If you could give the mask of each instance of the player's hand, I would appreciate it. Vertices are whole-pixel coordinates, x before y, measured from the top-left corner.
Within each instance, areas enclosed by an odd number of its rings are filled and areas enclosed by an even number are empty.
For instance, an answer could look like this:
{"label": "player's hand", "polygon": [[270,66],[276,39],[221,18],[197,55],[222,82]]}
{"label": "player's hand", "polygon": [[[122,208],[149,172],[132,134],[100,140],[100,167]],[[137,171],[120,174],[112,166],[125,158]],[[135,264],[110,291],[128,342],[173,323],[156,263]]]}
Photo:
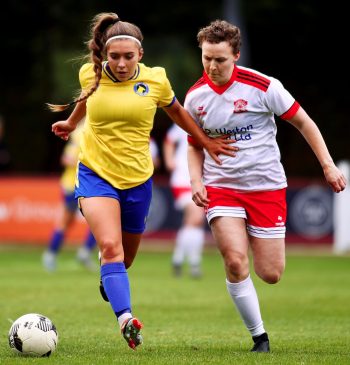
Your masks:
{"label": "player's hand", "polygon": [[347,182],[345,177],[341,171],[333,164],[331,165],[327,165],[324,169],[324,173],[327,183],[330,185],[334,192],[338,193],[344,190],[346,186]]}
{"label": "player's hand", "polygon": [[65,120],[63,121],[59,121],[53,124],[52,127],[52,131],[55,135],[64,140],[67,141],[69,137],[69,135],[75,128],[75,126],[73,126],[67,121],[69,120]]}
{"label": "player's hand", "polygon": [[191,182],[192,192],[192,199],[197,206],[202,207],[208,207],[210,201],[207,196],[207,192],[205,187],[201,181],[197,181],[199,182]]}
{"label": "player's hand", "polygon": [[236,142],[237,141],[233,139],[229,139],[230,135],[223,135],[218,137],[212,138],[208,138],[206,145],[204,147],[207,151],[213,160],[219,165],[221,165],[221,161],[218,156],[222,154],[229,156],[234,157],[236,156],[236,152],[240,149],[238,147],[230,145]]}

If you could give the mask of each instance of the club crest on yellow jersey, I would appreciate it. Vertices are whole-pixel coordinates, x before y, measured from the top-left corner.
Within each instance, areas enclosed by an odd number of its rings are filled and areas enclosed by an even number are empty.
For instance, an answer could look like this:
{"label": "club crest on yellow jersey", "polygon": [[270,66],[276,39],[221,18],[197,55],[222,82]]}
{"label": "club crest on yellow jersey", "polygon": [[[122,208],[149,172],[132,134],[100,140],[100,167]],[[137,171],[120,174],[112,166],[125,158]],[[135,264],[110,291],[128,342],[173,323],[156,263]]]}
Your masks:
{"label": "club crest on yellow jersey", "polygon": [[139,82],[134,85],[134,92],[137,94],[141,96],[146,96],[149,92],[149,87],[146,83],[142,82]]}

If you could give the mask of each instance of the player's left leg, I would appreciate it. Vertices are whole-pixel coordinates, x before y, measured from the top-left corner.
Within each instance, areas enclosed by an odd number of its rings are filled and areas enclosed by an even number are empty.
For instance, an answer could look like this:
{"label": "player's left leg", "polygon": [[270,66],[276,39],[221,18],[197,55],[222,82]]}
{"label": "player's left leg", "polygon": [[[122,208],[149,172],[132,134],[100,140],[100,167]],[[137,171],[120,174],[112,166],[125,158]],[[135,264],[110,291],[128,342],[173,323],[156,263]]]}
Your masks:
{"label": "player's left leg", "polygon": [[285,268],[285,238],[265,238],[251,237],[250,241],[253,257],[254,269],[256,273],[261,279],[270,284],[275,284],[280,280]]}
{"label": "player's left leg", "polygon": [[[141,240],[142,234],[135,234],[122,231],[122,241],[124,253],[124,264],[126,269],[128,269],[132,264],[136,256]],[[105,301],[109,302],[108,296],[107,296],[103,286],[102,279],[100,279],[100,285],[99,289],[102,297]],[[101,264],[101,254],[99,251],[99,256],[100,266]]]}
{"label": "player's left leg", "polygon": [[[280,279],[284,271],[285,265],[285,237],[286,205],[286,189],[272,191],[258,192],[246,195],[245,206],[248,215],[247,224],[247,230],[250,236],[250,244],[253,256],[254,268],[257,275],[266,282],[272,284],[277,283]],[[254,344],[252,351],[259,352],[265,352],[269,351],[269,340],[266,334],[253,336]]]}
{"label": "player's left leg", "polygon": [[[272,239],[251,237],[251,247],[253,255],[254,265],[255,272],[261,279],[270,284],[274,284],[279,281],[284,271],[285,265],[285,245],[284,238],[278,238]],[[252,351],[257,352],[269,352],[269,340],[266,334],[263,334],[258,336],[253,336],[254,344]]]}

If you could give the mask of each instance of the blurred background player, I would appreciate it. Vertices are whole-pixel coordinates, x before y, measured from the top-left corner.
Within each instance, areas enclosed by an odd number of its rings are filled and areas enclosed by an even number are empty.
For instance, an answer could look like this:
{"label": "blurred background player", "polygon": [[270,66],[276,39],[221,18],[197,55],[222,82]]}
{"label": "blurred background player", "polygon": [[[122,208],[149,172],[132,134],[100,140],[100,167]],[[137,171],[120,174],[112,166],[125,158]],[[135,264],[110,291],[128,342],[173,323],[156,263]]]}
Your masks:
{"label": "blurred background player", "polygon": [[[76,169],[78,159],[80,138],[83,132],[84,123],[83,119],[71,135],[69,140],[64,149],[61,158],[61,163],[64,168],[64,171],[61,177],[60,182],[62,193],[62,206],[58,220],[51,237],[47,250],[43,253],[42,260],[43,266],[49,271],[54,271],[56,267],[57,256],[63,244],[66,233],[76,219],[78,204],[74,196]],[[97,267],[96,263],[92,260],[91,255],[97,243],[89,229],[87,235],[85,242],[77,251],[77,260],[87,268],[94,271]]]}
{"label": "blurred background player", "polygon": [[167,132],[163,145],[163,153],[166,169],[171,173],[170,180],[170,184],[174,198],[175,208],[183,211],[183,217],[182,224],[176,235],[175,246],[172,258],[172,263],[173,271],[175,276],[181,276],[184,263],[187,259],[190,269],[191,277],[198,278],[202,275],[201,266],[202,253],[205,237],[205,228],[204,230],[205,216],[204,209],[195,204],[192,199],[192,193],[187,161],[187,136],[186,132],[175,124]]}

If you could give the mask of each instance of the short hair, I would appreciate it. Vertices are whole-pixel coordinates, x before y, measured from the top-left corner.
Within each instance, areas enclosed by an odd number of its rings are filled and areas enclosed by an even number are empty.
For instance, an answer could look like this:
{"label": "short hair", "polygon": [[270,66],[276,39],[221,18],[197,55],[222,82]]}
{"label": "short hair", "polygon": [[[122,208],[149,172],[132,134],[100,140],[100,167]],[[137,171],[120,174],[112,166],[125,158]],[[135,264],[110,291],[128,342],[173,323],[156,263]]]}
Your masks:
{"label": "short hair", "polygon": [[211,22],[208,26],[201,28],[197,35],[197,39],[199,43],[199,47],[202,47],[203,42],[214,43],[219,43],[227,41],[232,48],[233,54],[237,54],[240,52],[241,42],[241,34],[240,29],[236,26],[224,20],[216,20]]}

